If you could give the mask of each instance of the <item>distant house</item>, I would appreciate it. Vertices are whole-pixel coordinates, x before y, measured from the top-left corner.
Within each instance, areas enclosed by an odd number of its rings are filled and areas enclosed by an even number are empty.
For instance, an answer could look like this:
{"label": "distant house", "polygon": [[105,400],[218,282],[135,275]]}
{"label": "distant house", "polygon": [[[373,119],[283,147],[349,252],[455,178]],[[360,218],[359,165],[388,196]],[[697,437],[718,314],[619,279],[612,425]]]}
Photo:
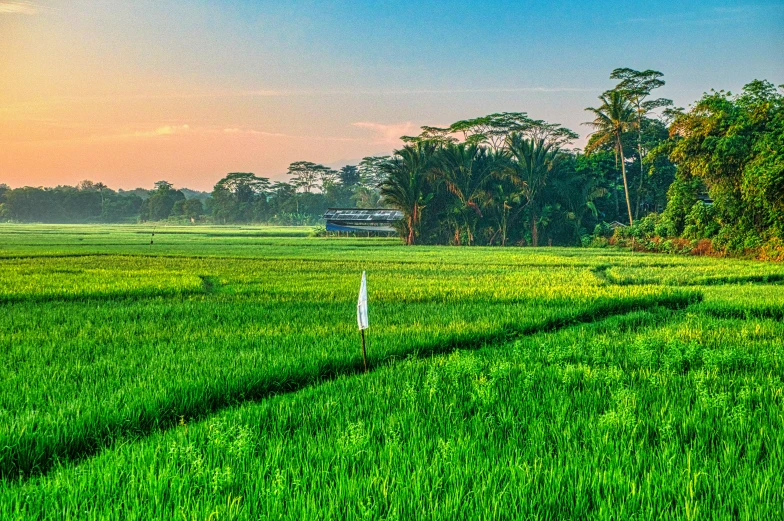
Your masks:
{"label": "distant house", "polygon": [[390,209],[333,208],[332,208],[330,208],[324,213],[323,217],[326,221],[326,231],[349,232],[367,232],[394,233],[396,230],[393,225],[403,218],[403,214],[400,210]]}

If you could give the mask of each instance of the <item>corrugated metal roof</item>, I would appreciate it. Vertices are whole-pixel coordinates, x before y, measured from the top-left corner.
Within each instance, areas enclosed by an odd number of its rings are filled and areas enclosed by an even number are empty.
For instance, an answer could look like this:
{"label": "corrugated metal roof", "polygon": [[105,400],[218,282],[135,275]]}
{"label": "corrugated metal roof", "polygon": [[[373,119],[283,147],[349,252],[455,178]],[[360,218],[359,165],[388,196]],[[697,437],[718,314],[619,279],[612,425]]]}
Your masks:
{"label": "corrugated metal roof", "polygon": [[388,223],[397,221],[403,218],[403,214],[400,210],[392,209],[371,209],[349,208],[330,208],[324,213],[323,218],[329,221],[341,221],[379,223]]}

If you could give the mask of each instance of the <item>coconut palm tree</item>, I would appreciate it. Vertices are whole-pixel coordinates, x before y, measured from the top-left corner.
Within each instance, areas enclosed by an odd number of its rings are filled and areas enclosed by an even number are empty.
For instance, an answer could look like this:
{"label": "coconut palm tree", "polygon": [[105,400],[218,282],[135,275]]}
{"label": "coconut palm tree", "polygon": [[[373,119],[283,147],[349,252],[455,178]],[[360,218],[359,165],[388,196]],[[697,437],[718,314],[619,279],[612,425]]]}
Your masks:
{"label": "coconut palm tree", "polygon": [[[458,204],[458,211],[467,236],[468,246],[472,245],[474,241],[474,235],[477,222],[482,216],[482,207],[486,198],[488,182],[495,173],[496,159],[496,154],[479,145],[462,143],[455,145],[449,145],[441,149],[434,158],[433,174],[439,179],[444,181],[447,190],[456,197]],[[459,229],[455,236],[459,238]]]}
{"label": "coconut palm tree", "polygon": [[668,108],[673,105],[672,100],[661,98],[647,101],[653,90],[665,86],[665,81],[661,79],[664,75],[660,72],[653,70],[638,71],[628,68],[615,68],[609,78],[622,80],[614,89],[622,92],[635,110],[636,118],[637,142],[637,151],[640,167],[640,178],[637,190],[637,199],[635,209],[635,218],[638,217],[641,208],[642,190],[646,178],[645,173],[643,146],[642,142],[643,132],[643,121],[654,109]]}
{"label": "coconut palm tree", "polygon": [[602,177],[589,170],[581,172],[568,169],[561,169],[559,175],[555,175],[552,181],[553,190],[557,193],[565,211],[565,218],[572,223],[574,230],[574,244],[579,244],[585,219],[590,215],[597,219],[598,213],[595,201],[607,195],[608,191],[603,185]]}
{"label": "coconut palm tree", "polygon": [[531,214],[531,230],[533,247],[538,245],[538,211],[536,198],[540,191],[546,184],[551,173],[557,166],[560,159],[560,149],[553,143],[549,143],[542,139],[526,139],[522,134],[514,133],[507,139],[507,146],[511,159],[507,172],[526,202],[518,211],[526,207],[530,208]]}
{"label": "coconut palm tree", "polygon": [[422,211],[433,195],[427,191],[427,178],[435,146],[431,143],[422,142],[414,145],[409,145],[395,152],[395,156],[381,165],[385,177],[379,186],[383,202],[403,211],[407,232],[406,245],[413,245],[417,234]]}
{"label": "coconut palm tree", "polygon": [[593,113],[595,117],[593,121],[585,123],[594,128],[595,137],[586,148],[586,154],[600,146],[612,143],[616,158],[616,162],[620,162],[630,226],[633,222],[632,213],[627,180],[622,140],[622,134],[635,126],[636,114],[634,108],[628,100],[624,92],[617,90],[611,90],[602,94],[599,99],[603,103],[597,108],[590,107],[585,110]]}

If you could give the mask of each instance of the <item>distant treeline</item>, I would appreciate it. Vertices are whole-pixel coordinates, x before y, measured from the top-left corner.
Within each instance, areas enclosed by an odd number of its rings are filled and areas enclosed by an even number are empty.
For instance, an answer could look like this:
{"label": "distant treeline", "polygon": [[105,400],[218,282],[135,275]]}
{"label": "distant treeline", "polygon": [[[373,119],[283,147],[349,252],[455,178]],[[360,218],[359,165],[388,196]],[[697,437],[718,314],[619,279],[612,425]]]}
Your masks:
{"label": "distant treeline", "polygon": [[560,125],[530,118],[525,112],[501,113],[456,122],[448,127],[424,127],[418,136],[402,136],[404,146],[389,156],[371,157],[338,170],[303,160],[288,167],[289,182],[277,182],[245,172],[229,173],[208,193],[176,188],[162,180],[152,190],[114,191],[100,183],[84,182],[76,187],[0,189],[0,217],[11,220],[53,222],[207,221],[219,224],[243,223],[316,224],[327,207],[395,207],[405,215],[398,228],[406,244],[505,245],[572,245],[630,241],[652,249],[671,249],[671,239],[679,239],[678,250],[688,249],[708,239],[713,250],[737,252],[756,249],[765,244],[784,249],[784,94],[769,82],[754,80],[737,95],[722,91],[707,93],[688,110],[674,107],[670,100],[652,95],[664,82],[660,71],[620,68],[610,74],[616,86],[600,95],[598,106],[586,108],[592,133],[584,150],[569,149],[578,134]]}
{"label": "distant treeline", "polygon": [[[101,183],[82,181],[77,186],[33,187],[11,188],[0,183],[0,219],[22,222],[65,223],[134,223],[142,221],[207,222],[220,224],[261,223],[289,225],[318,224],[327,207],[357,205],[368,207],[380,204],[377,191],[360,184],[357,166],[346,166],[338,172],[319,165],[309,164],[318,169],[328,170],[318,178],[318,192],[311,191],[315,184],[298,191],[299,185],[291,183],[272,183],[251,173],[231,173],[219,181],[211,193],[175,187],[167,181],[157,181],[153,189],[114,190]],[[335,174],[331,185],[327,176]]]}
{"label": "distant treeline", "polygon": [[[83,181],[76,186],[59,186],[51,188],[37,187],[27,187],[12,189],[5,185],[0,184],[0,218],[25,222],[66,223],[125,223],[148,219],[153,215],[166,219],[172,216],[203,216],[203,201],[209,194],[186,189],[173,191],[172,185],[164,181],[158,182],[153,190],[138,189],[130,191],[114,190],[101,183]],[[186,192],[191,199],[186,200]]]}

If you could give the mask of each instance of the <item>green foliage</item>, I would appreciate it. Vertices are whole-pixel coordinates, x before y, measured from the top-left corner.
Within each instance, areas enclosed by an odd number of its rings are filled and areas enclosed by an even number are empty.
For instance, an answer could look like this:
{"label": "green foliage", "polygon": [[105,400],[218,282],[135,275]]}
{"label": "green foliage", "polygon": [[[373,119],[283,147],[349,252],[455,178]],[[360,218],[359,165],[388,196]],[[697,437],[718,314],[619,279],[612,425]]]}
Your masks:
{"label": "green foliage", "polygon": [[[600,215],[597,204],[607,193],[603,180],[579,154],[562,151],[559,146],[577,137],[573,132],[558,125],[530,119],[525,113],[501,113],[456,123],[447,129],[425,128],[421,137],[407,139],[410,144],[398,151],[391,160],[383,158],[379,163],[386,177],[380,184],[384,202],[403,211],[406,217],[399,227],[407,243],[486,245],[516,243],[538,244],[541,234],[552,244],[579,244],[585,225]],[[461,143],[455,143],[453,135],[462,135],[466,140]],[[434,139],[438,135],[451,139]],[[363,163],[371,164],[369,157]]]}
{"label": "green foliage", "polygon": [[701,201],[696,201],[688,215],[686,216],[683,237],[690,239],[701,239],[705,238],[710,239],[716,236],[720,229],[720,225],[716,219],[716,209],[714,205],[707,204]]}
{"label": "green foliage", "polygon": [[598,99],[603,103],[597,108],[590,107],[585,109],[594,115],[594,120],[587,123],[593,127],[594,131],[593,139],[585,149],[589,153],[599,146],[612,144],[616,159],[616,163],[620,164],[627,207],[629,224],[631,225],[633,221],[631,203],[625,165],[626,161],[623,145],[623,135],[635,124],[635,112],[624,91],[616,89],[604,92]]}
{"label": "green foliage", "polygon": [[524,112],[501,112],[458,121],[446,127],[422,126],[420,135],[401,138],[407,145],[390,156],[365,157],[358,165],[346,165],[338,171],[306,160],[289,165],[290,183],[277,182],[249,173],[232,173],[217,182],[210,196],[160,182],[155,190],[114,191],[102,184],[85,181],[74,187],[0,189],[0,218],[12,221],[68,222],[203,221],[220,224],[263,223],[286,225],[320,225],[323,212],[330,207],[397,207],[406,216],[396,227],[407,244],[504,245],[605,245],[606,233],[590,234],[598,222],[628,222],[632,229],[619,232],[619,239],[644,238],[657,248],[666,242],[668,249],[683,250],[690,241],[712,241],[694,249],[746,255],[761,249],[782,237],[784,226],[784,95],[769,82],[754,80],[737,96],[722,91],[706,94],[689,110],[673,107],[671,100],[651,97],[664,83],[661,71],[617,68],[609,76],[619,83],[599,97],[601,105],[591,109],[593,131],[583,152],[565,149],[578,135],[558,124],[533,119]]}
{"label": "green foliage", "polygon": [[298,188],[301,188],[304,192],[309,193],[315,188],[325,191],[328,186],[333,183],[338,176],[338,172],[326,166],[306,161],[299,161],[290,164],[288,168],[287,175],[291,176],[291,183]]}
{"label": "green foliage", "polygon": [[666,208],[662,215],[656,231],[657,235],[664,237],[676,237],[682,234],[686,225],[687,216],[693,207],[698,201],[698,197],[704,186],[702,182],[697,178],[689,178],[685,177],[677,177],[668,189],[668,203]]}
{"label": "green foliage", "polygon": [[361,182],[361,178],[360,171],[358,167],[353,165],[346,165],[340,169],[338,173],[338,177],[340,184],[348,188],[353,187],[357,185]]}
{"label": "green foliage", "polygon": [[140,221],[160,221],[165,220],[171,215],[176,202],[185,200],[184,194],[178,190],[175,190],[171,184],[165,181],[159,181],[155,183],[156,188],[152,193],[149,198],[145,199],[141,206],[140,213]]}
{"label": "green foliage", "polygon": [[88,181],[83,181],[77,187],[61,186],[50,188],[25,187],[12,189],[4,185],[0,192],[0,218],[14,221],[27,222],[63,223],[112,222],[135,222],[139,215],[143,200],[136,193],[119,193],[109,189],[101,183],[96,184]]}
{"label": "green foliage", "polygon": [[394,158],[383,163],[381,167],[384,172],[385,176],[380,186],[380,193],[385,203],[401,210],[404,215],[404,221],[401,225],[401,236],[405,237],[406,244],[413,245],[419,232],[419,228],[423,212],[429,201],[433,198],[433,194],[428,192],[427,176],[432,165],[433,157],[436,145],[428,142],[421,142],[414,145],[407,146],[397,152]]}
{"label": "green foliage", "polygon": [[216,222],[224,224],[229,223],[261,221],[267,216],[269,207],[267,197],[272,188],[269,179],[258,177],[251,173],[238,173],[229,173],[216,184],[212,193],[211,211]]}
{"label": "green foliage", "polygon": [[768,82],[756,80],[745,86],[738,97],[722,91],[705,94],[690,111],[682,114],[673,122],[671,131],[676,137],[671,156],[680,169],[679,176],[700,178],[705,184],[716,205],[716,218],[723,228],[718,238],[720,244],[733,251],[747,248],[769,234],[775,236],[782,228],[782,188],[784,184],[784,152],[781,145],[784,134],[784,96]]}

